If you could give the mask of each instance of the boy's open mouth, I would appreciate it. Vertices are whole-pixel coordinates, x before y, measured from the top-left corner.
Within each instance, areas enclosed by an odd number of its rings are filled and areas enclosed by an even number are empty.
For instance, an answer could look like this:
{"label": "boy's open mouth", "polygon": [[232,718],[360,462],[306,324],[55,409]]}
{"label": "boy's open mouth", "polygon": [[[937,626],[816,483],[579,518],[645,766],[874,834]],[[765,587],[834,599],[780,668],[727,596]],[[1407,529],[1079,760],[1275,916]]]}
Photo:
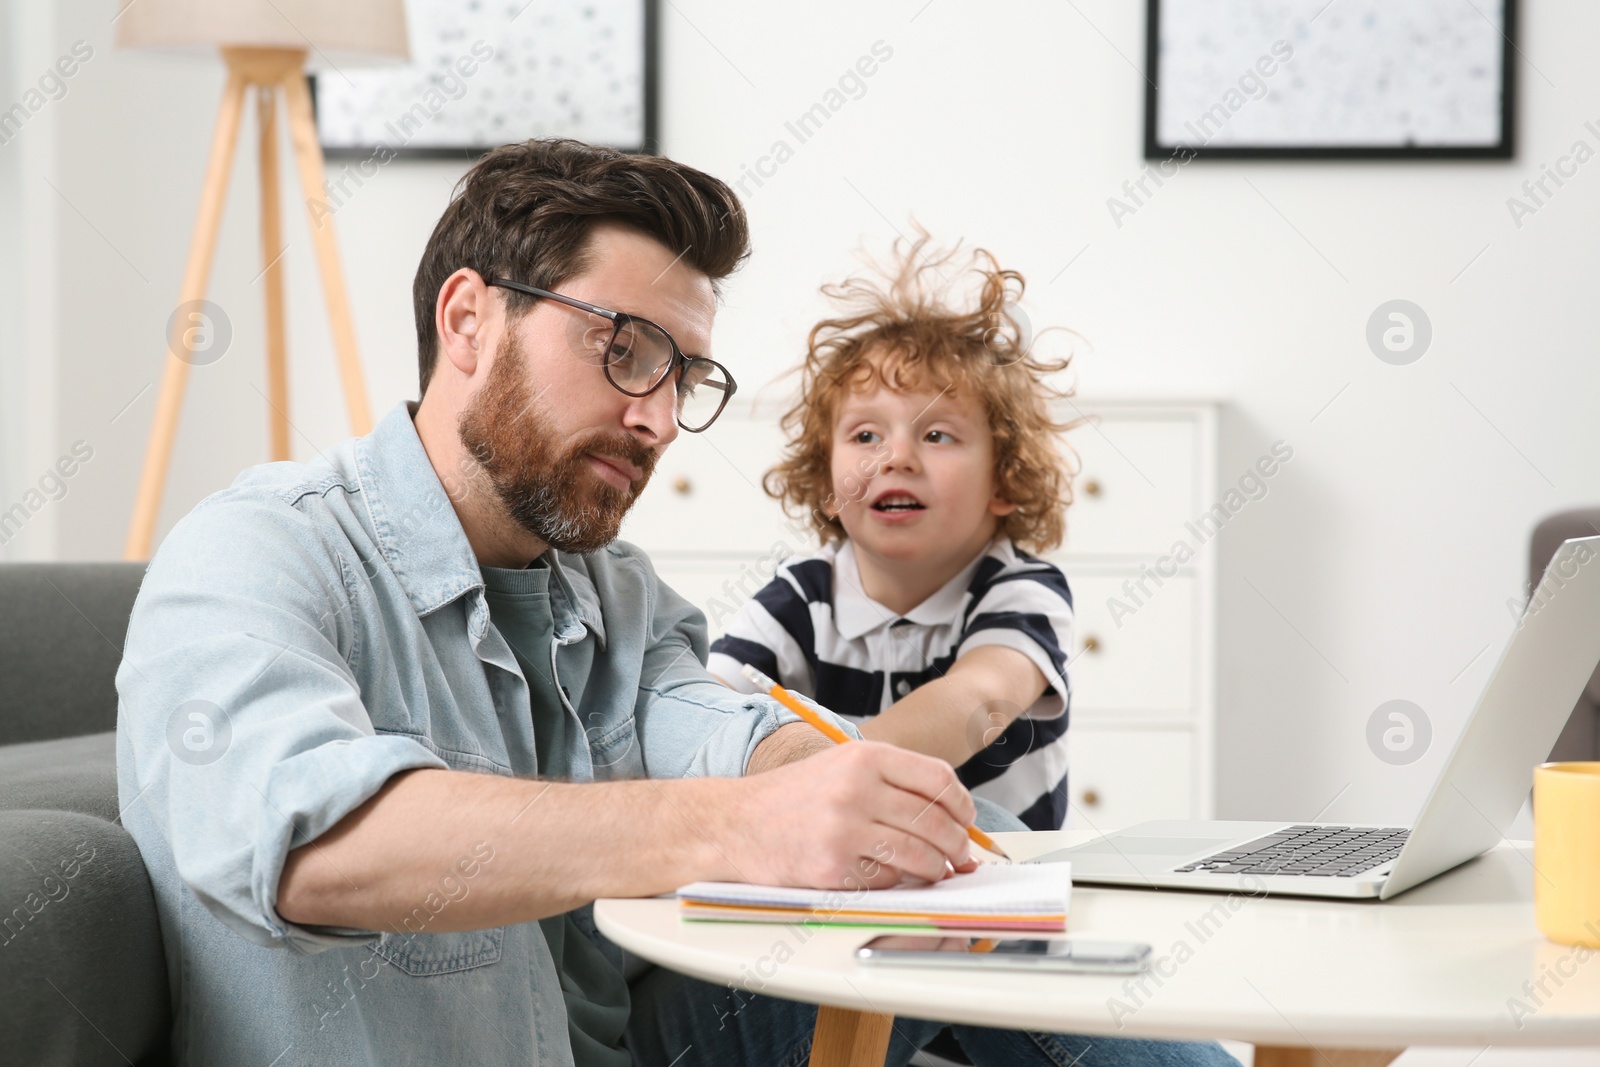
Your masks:
{"label": "boy's open mouth", "polygon": [[873,510],[884,512],[899,512],[925,509],[925,505],[912,495],[904,491],[892,490],[882,494],[870,505]]}

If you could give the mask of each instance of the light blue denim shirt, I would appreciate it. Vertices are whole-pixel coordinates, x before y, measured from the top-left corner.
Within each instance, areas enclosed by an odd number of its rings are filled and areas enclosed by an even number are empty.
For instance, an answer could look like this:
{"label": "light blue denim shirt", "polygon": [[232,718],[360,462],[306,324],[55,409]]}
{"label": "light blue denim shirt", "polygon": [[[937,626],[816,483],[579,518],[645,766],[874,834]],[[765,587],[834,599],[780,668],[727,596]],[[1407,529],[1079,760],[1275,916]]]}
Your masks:
{"label": "light blue denim shirt", "polygon": [[554,675],[586,669],[578,706],[566,705],[573,744],[557,767],[537,768],[528,688],[511,649],[491,622],[479,564],[411,421],[412,405],[400,405],[368,436],[343,442],[310,464],[276,463],[250,469],[179,522],[154,555],[135,605],[119,674],[118,773],[123,818],[149,869],[162,923],[176,1017],[173,1038],[178,1063],[260,1066],[572,1062],[559,979],[537,922],[451,934],[427,930],[511,840],[508,827],[490,826],[460,843],[460,861],[435,875],[431,890],[388,932],[303,927],[285,921],[274,907],[286,853],[330,829],[398,772],[426,766],[502,775],[552,775],[577,780],[740,775],[757,743],[795,716],[767,698],[736,695],[705,674],[706,634],[703,614],[660,582],[642,551],[620,542],[586,556],[551,552]]}

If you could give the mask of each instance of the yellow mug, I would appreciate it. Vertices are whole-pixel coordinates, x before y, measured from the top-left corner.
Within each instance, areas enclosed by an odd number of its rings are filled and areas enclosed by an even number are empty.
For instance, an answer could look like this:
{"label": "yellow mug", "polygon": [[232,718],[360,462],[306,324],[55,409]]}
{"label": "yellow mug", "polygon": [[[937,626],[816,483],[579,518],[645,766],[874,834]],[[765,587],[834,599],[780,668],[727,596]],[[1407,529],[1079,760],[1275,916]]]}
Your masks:
{"label": "yellow mug", "polygon": [[1535,768],[1533,795],[1534,829],[1534,876],[1536,925],[1548,938],[1561,943],[1600,948],[1600,762],[1546,763]]}

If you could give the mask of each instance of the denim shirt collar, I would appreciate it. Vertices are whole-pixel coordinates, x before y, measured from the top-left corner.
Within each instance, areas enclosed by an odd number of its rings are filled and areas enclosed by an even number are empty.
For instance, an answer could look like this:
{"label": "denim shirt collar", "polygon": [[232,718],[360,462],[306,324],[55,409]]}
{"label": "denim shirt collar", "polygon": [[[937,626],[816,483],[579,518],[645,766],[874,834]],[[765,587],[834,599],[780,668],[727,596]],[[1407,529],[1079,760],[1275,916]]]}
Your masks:
{"label": "denim shirt collar", "polygon": [[[481,568],[451,501],[414,427],[415,401],[398,404],[368,435],[355,440],[355,471],[370,520],[373,539],[421,618],[469,593],[474,597],[467,622],[474,647],[485,637],[490,620]],[[556,640],[565,646],[581,639],[585,627],[593,631],[604,649],[606,636],[598,595],[580,556],[566,563],[563,554],[553,549],[546,554],[552,571],[551,598]]]}

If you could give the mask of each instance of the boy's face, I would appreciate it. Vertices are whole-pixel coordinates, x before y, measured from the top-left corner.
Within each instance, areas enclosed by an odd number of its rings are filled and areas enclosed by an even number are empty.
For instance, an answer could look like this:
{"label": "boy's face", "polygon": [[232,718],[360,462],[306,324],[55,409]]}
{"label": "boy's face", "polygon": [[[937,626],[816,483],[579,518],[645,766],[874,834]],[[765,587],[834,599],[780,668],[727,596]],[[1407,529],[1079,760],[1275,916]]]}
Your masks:
{"label": "boy's face", "polygon": [[837,515],[858,552],[882,563],[958,567],[975,556],[996,534],[1000,518],[1016,508],[995,495],[993,438],[984,409],[975,398],[956,394],[953,390],[899,391],[887,389],[875,380],[864,389],[846,391],[835,420],[831,464],[834,505],[829,512]]}

